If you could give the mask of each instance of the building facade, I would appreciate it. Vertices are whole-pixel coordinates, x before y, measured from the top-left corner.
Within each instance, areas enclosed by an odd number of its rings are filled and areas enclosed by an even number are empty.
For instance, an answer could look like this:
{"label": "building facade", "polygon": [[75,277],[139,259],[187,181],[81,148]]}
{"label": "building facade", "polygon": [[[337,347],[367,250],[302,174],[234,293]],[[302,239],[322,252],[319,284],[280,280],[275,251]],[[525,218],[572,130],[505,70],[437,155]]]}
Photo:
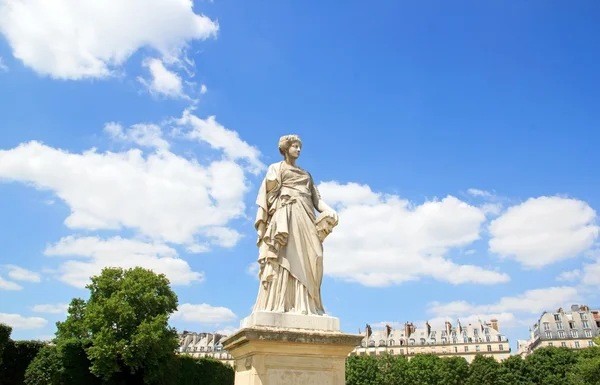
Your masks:
{"label": "building facade", "polygon": [[198,333],[186,331],[183,331],[183,333],[179,333],[180,346],[178,350],[179,354],[186,354],[195,357],[210,357],[233,366],[234,361],[230,354],[223,349],[222,342],[227,336],[216,333]]}
{"label": "building facade", "polygon": [[463,357],[470,363],[477,354],[493,357],[500,362],[510,356],[511,350],[507,337],[500,333],[497,320],[493,319],[488,323],[479,321],[475,324],[462,325],[459,320],[455,326],[446,321],[444,327],[434,328],[426,321],[424,328],[416,328],[413,323],[405,323],[403,329],[395,330],[388,326],[383,331],[372,331],[371,327],[367,325],[365,336],[360,346],[356,347],[350,355],[380,355],[384,354],[403,355],[409,358],[416,354],[433,354],[443,357]]}
{"label": "building facade", "polygon": [[534,349],[547,346],[564,347],[572,349],[577,349],[589,347],[594,345],[593,338],[600,335],[600,310],[591,310],[587,305],[572,305],[568,312],[560,308],[554,312],[544,312],[538,321],[530,332],[530,338],[519,351],[523,356],[530,354]]}

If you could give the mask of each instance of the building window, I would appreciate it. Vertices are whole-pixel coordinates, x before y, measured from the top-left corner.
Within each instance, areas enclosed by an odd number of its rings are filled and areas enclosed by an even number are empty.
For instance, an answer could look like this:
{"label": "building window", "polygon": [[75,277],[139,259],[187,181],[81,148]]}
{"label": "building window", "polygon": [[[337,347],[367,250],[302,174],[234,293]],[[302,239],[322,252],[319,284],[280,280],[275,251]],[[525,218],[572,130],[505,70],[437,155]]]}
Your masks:
{"label": "building window", "polygon": [[545,334],[545,338],[550,339],[551,337],[551,333],[550,331],[546,331]]}
{"label": "building window", "polygon": [[569,325],[570,329],[575,329],[575,323],[571,321],[570,320]]}
{"label": "building window", "polygon": [[485,328],[485,334],[488,335],[490,334],[489,328]]}
{"label": "building window", "polygon": [[560,338],[565,338],[565,332],[563,330],[559,330],[561,331],[558,331],[558,334]]}
{"label": "building window", "polygon": [[504,349],[502,344],[500,344],[499,347],[499,351],[503,351]]}
{"label": "building window", "polygon": [[575,348],[580,348],[580,342],[579,341],[575,341]]}
{"label": "building window", "polygon": [[556,325],[557,329],[561,330],[563,329],[563,325],[562,322],[557,322]]}
{"label": "building window", "polygon": [[491,339],[489,335],[487,335],[486,338],[486,342],[490,342],[491,340]]}
{"label": "building window", "polygon": [[442,337],[441,341],[444,345],[445,344],[447,343],[447,339],[444,337]]}
{"label": "building window", "polygon": [[573,338],[578,338],[578,331],[576,330],[571,330],[571,334]]}
{"label": "building window", "polygon": [[500,335],[498,335],[497,338],[499,342],[502,341],[502,336]]}
{"label": "building window", "polygon": [[580,313],[581,318],[582,320],[586,320],[587,318],[587,317],[586,313],[582,313],[584,312]]}
{"label": "building window", "polygon": [[464,340],[464,343],[468,343],[469,341],[468,337],[465,336],[463,340]]}
{"label": "building window", "polygon": [[453,337],[453,343],[456,344],[457,342],[457,338],[455,337],[457,336]]}
{"label": "building window", "polygon": [[436,339],[434,338],[431,339],[431,344],[436,344]]}
{"label": "building window", "polygon": [[490,352],[492,351],[492,346],[491,345],[487,345],[487,351]]}
{"label": "building window", "polygon": [[375,346],[375,342],[372,340],[371,339],[368,343],[369,348],[370,347],[374,347]]}
{"label": "building window", "polygon": [[544,329],[545,330],[550,330],[549,323],[550,322],[545,322],[543,323]]}
{"label": "building window", "polygon": [[403,355],[404,353],[404,349],[400,349],[399,354]]}
{"label": "building window", "polygon": [[379,341],[379,346],[384,346],[386,345],[385,340],[383,340],[383,339]]}
{"label": "building window", "polygon": [[594,342],[592,341],[588,341],[588,346],[590,347],[594,346]]}
{"label": "building window", "polygon": [[390,351],[389,349],[389,354],[393,354],[392,355],[394,354],[394,350],[392,348]]}
{"label": "building window", "polygon": [[467,352],[469,351],[468,346],[464,346],[464,351]]}
{"label": "building window", "polygon": [[592,337],[592,333],[591,330],[588,329],[588,330],[583,331],[585,332],[585,336],[590,338]]}
{"label": "building window", "polygon": [[566,348],[567,347],[566,342],[561,342],[561,347],[565,347]]}
{"label": "building window", "polygon": [[395,341],[394,340],[390,340],[389,342],[389,346],[394,346]]}
{"label": "building window", "polygon": [[560,321],[560,317],[559,314],[554,314],[554,320],[556,321]]}
{"label": "building window", "polygon": [[548,346],[553,346],[553,342],[548,342]]}
{"label": "building window", "polygon": [[583,324],[583,328],[589,328],[589,324],[588,321],[583,321],[582,324]]}
{"label": "building window", "polygon": [[476,347],[476,352],[479,352],[480,351],[480,347],[478,344]]}
{"label": "building window", "polygon": [[425,340],[426,339],[422,338],[420,340],[421,345],[425,345]]}
{"label": "building window", "polygon": [[415,345],[415,340],[414,339],[410,339],[409,341],[409,345]]}
{"label": "building window", "polygon": [[458,347],[456,346],[454,346],[454,352],[457,353],[458,353]]}

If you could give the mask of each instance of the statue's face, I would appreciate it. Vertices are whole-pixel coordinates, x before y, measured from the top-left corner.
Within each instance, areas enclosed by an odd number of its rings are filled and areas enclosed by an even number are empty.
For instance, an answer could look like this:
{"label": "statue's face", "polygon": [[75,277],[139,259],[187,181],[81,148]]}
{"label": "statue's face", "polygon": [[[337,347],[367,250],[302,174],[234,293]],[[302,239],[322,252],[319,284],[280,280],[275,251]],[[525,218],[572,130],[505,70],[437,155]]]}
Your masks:
{"label": "statue's face", "polygon": [[297,159],[300,155],[301,150],[301,146],[300,142],[293,142],[289,148],[288,151],[288,155],[293,159]]}

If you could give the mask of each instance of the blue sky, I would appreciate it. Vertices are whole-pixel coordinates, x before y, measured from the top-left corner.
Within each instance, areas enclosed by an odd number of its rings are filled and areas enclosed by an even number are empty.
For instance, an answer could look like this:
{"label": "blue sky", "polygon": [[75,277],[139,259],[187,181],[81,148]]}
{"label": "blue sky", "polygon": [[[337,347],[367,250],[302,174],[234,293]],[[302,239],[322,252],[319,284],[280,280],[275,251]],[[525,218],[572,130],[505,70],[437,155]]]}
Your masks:
{"label": "blue sky", "polygon": [[143,266],[168,274],[181,305],[172,322],[178,329],[231,332],[250,311],[257,294],[254,201],[267,164],[279,161],[278,137],[297,132],[305,143],[299,163],[313,174],[324,199],[338,210],[341,222],[325,243],[324,305],[348,333],[372,325],[498,318],[513,347],[543,311],[576,303],[599,307],[600,263],[598,213],[600,209],[597,144],[600,139],[600,55],[598,47],[600,4],[589,0],[567,5],[542,1],[497,1],[345,2],[343,7],[316,1],[265,2],[162,0],[107,1],[74,7],[71,0],[55,0],[50,7],[39,0],[0,0],[0,178],[0,321],[14,325],[14,338],[44,338],[52,334],[71,297],[86,297],[85,283],[104,266]]}

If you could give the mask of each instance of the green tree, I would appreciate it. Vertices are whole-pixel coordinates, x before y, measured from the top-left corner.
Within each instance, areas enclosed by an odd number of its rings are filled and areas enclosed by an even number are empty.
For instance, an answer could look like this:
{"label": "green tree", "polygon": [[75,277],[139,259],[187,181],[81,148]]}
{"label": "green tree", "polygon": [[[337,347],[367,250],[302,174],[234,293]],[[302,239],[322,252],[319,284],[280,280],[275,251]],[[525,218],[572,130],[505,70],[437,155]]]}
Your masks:
{"label": "green tree", "polygon": [[3,361],[2,362],[3,353],[6,347],[9,343],[11,341],[10,336],[12,332],[12,327],[9,326],[5,324],[0,324],[0,365],[1,365]]}
{"label": "green tree", "polygon": [[570,379],[573,384],[580,385],[600,385],[600,347],[595,346],[582,350],[578,355],[578,360],[572,369]]}
{"label": "green tree", "polygon": [[469,367],[467,361],[462,357],[451,357],[441,359],[439,363],[440,379],[440,384],[449,385],[459,385],[464,384],[469,374]]}
{"label": "green tree", "polygon": [[385,354],[377,359],[377,370],[376,383],[380,385],[412,385],[408,379],[408,370],[409,362],[403,355],[396,356],[389,354]]}
{"label": "green tree", "polygon": [[86,286],[90,291],[90,296],[87,302],[77,298],[71,302],[67,321],[57,323],[57,342],[60,352],[62,345],[70,343],[78,343],[83,346],[91,363],[91,373],[106,380],[127,377],[127,381],[132,381],[129,375],[142,376],[147,383],[157,382],[166,364],[174,358],[174,352],[178,345],[176,330],[168,326],[168,318],[177,308],[177,297],[170,287],[168,279],[163,275],[158,275],[149,270],[137,267],[133,269],[105,268],[100,275],[91,278],[91,283]]}
{"label": "green tree", "polygon": [[58,353],[57,347],[53,345],[47,345],[41,349],[26,369],[24,379],[24,385],[50,385],[61,384],[60,380],[62,368],[61,362]]}
{"label": "green tree", "polygon": [[521,356],[514,355],[502,361],[500,365],[500,369],[499,373],[500,379],[500,384],[505,385],[526,385],[530,383],[524,373],[524,369],[525,365],[524,361]]}
{"label": "green tree", "polygon": [[80,298],[73,298],[69,306],[67,319],[63,322],[57,322],[56,325],[57,326],[56,339],[58,342],[71,339],[86,339],[90,338],[90,334],[86,324],[85,323],[85,316],[86,302]]}
{"label": "green tree", "polygon": [[407,373],[407,377],[411,382],[409,383],[416,385],[436,385],[441,384],[441,377],[440,364],[441,358],[432,354],[417,354],[409,360],[409,367]]}
{"label": "green tree", "polygon": [[363,356],[351,356],[346,361],[346,385],[379,385],[377,381],[378,367],[377,358],[369,355]]}
{"label": "green tree", "polygon": [[577,352],[567,348],[547,347],[537,349],[525,359],[525,364],[523,370],[525,376],[532,384],[549,385],[564,385],[568,383],[566,379],[569,372],[577,362]]}
{"label": "green tree", "polygon": [[500,384],[499,376],[500,372],[500,364],[492,357],[488,357],[478,354],[471,363],[469,369],[469,375],[468,380],[464,383],[467,385],[496,385]]}

